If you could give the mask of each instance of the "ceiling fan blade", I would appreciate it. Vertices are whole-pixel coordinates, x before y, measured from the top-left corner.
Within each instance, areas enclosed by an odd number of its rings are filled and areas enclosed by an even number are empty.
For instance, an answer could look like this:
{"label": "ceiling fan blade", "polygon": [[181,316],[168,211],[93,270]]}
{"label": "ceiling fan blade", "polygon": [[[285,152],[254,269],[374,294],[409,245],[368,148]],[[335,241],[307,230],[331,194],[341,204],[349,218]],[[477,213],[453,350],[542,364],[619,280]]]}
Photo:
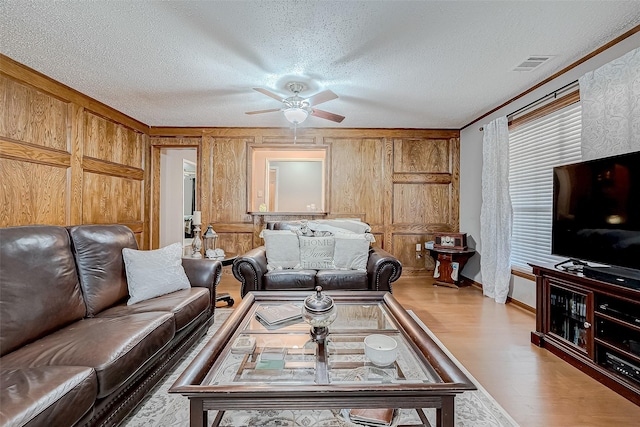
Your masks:
{"label": "ceiling fan blade", "polygon": [[284,98],[268,90],[261,88],[252,88],[255,90],[261,93],[279,101],[282,102],[284,101]]}
{"label": "ceiling fan blade", "polygon": [[260,114],[264,113],[275,112],[280,111],[279,107],[278,109],[272,109],[262,110],[246,112],[244,113],[250,115],[256,114]]}
{"label": "ceiling fan blade", "polygon": [[323,110],[313,109],[312,110],[311,115],[321,118],[333,121],[339,123],[341,123],[345,118],[346,117],[340,115],[328,112]]}
{"label": "ceiling fan blade", "polygon": [[326,90],[324,91],[314,95],[307,99],[309,106],[313,106],[338,98],[338,97],[335,93],[330,90]]}

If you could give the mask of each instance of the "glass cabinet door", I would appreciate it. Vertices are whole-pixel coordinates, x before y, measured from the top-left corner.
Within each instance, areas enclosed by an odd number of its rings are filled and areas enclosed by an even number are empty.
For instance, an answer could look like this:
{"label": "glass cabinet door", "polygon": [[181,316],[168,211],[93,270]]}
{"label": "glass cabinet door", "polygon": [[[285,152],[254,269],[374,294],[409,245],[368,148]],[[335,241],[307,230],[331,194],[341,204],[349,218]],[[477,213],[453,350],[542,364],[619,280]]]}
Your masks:
{"label": "glass cabinet door", "polygon": [[589,315],[592,302],[592,292],[580,291],[556,281],[548,280],[549,311],[548,309],[549,316],[547,324],[548,328],[547,332],[556,336],[566,343],[572,346],[575,350],[591,355],[590,343],[592,342],[592,332],[590,315]]}

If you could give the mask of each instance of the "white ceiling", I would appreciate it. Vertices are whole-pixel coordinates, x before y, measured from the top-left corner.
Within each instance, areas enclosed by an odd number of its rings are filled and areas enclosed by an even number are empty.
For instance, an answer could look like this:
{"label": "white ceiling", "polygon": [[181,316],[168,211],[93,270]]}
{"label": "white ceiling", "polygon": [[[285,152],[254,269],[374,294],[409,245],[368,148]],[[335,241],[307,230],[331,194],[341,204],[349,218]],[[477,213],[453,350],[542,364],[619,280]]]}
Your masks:
{"label": "white ceiling", "polygon": [[[308,86],[305,97],[328,88],[340,97],[320,105],[321,109],[347,116],[341,124],[310,116],[304,127],[385,128],[459,128],[581,58],[640,23],[640,1],[216,1],[48,1],[0,0],[0,52],[150,126],[284,127],[288,125],[281,112],[246,116],[245,111],[279,108],[279,102],[251,89],[257,86],[287,96],[286,82],[301,81]],[[531,55],[553,55],[552,59],[533,72],[517,72],[511,70]]]}

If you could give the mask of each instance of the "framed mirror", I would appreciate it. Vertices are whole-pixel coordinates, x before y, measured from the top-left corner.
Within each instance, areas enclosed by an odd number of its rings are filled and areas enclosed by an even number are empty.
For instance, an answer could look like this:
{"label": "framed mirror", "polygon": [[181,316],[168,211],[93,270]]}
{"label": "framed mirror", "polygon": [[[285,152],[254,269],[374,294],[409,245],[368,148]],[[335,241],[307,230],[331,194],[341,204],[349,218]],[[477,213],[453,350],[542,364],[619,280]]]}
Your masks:
{"label": "framed mirror", "polygon": [[249,145],[248,156],[248,174],[250,187],[248,191],[248,204],[250,212],[326,213],[326,189],[328,157],[328,146],[320,145],[305,146],[259,145]]}

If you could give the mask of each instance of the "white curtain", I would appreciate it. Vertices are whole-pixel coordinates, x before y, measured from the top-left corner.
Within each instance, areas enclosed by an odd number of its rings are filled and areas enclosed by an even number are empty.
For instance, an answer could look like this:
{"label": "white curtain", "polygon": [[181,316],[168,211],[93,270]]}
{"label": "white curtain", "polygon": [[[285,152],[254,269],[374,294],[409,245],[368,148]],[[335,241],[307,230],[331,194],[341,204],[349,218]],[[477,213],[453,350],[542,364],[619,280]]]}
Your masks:
{"label": "white curtain", "polygon": [[636,151],[640,150],[640,47],[617,59],[593,71],[587,73],[579,79],[581,104],[582,104],[582,133],[581,140],[583,161]]}
{"label": "white curtain", "polygon": [[484,295],[492,298],[499,303],[505,303],[508,294],[511,275],[510,257],[512,225],[512,209],[509,188],[508,174],[509,170],[509,145],[508,122],[507,117],[501,117],[484,126],[483,149],[481,224],[480,229],[482,246],[481,251],[481,270],[483,291]]}

